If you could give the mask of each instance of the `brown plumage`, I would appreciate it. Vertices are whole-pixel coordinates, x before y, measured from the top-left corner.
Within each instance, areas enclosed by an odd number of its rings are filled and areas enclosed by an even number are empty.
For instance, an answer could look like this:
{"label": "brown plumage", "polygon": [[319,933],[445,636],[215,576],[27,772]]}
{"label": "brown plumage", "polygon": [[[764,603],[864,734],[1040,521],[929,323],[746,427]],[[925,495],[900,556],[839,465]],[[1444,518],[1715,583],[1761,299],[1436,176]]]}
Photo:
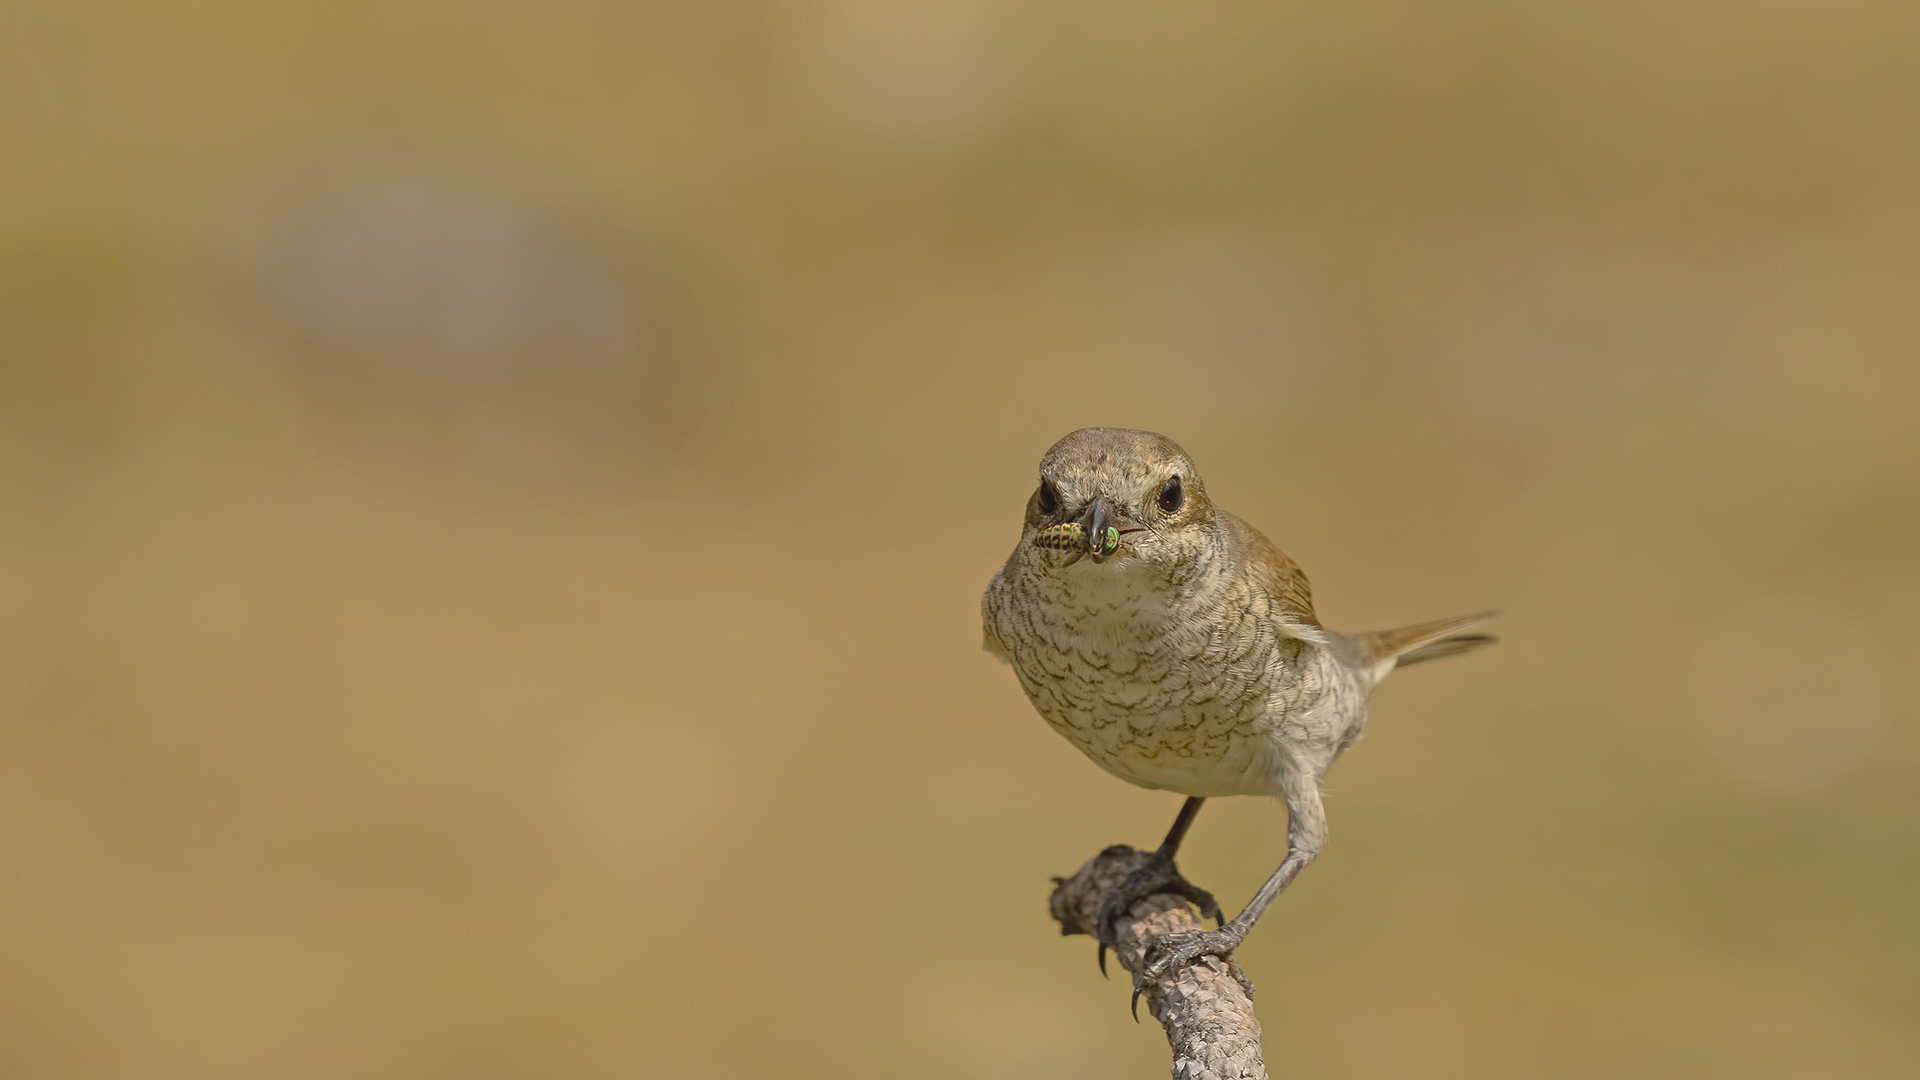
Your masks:
{"label": "brown plumage", "polygon": [[1394,667],[1399,668],[1424,660],[1459,654],[1496,641],[1489,635],[1464,635],[1457,633],[1497,616],[1498,612],[1488,611],[1472,615],[1361,634],[1358,638],[1370,655],[1380,662],[1394,661]]}
{"label": "brown plumage", "polygon": [[1288,856],[1238,917],[1216,930],[1161,942],[1136,977],[1136,988],[1195,956],[1228,953],[1324,842],[1327,828],[1318,785],[1323,772],[1361,735],[1371,689],[1397,666],[1467,651],[1493,639],[1461,633],[1492,613],[1349,636],[1327,629],[1317,620],[1306,573],[1256,529],[1212,504],[1193,462],[1177,444],[1158,434],[1128,429],[1090,428],[1068,434],[1044,455],[1019,542],[981,601],[986,648],[1012,666],[1038,713],[1101,767],[1134,784],[1184,793],[1189,801],[1152,864],[1120,891],[1102,926],[1103,947],[1110,938],[1110,920],[1147,892],[1179,891],[1209,906],[1212,898],[1179,876],[1172,857],[1202,799],[1221,794],[1265,794],[1284,799],[1289,813]]}

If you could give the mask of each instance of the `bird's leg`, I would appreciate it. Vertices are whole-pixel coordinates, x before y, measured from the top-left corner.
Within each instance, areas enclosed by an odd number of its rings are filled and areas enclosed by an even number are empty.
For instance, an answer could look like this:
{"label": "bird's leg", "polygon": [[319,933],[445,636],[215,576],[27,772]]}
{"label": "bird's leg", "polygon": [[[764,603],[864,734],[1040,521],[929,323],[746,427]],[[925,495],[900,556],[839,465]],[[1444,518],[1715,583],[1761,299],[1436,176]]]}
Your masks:
{"label": "bird's leg", "polygon": [[1197,906],[1204,917],[1211,917],[1220,925],[1225,926],[1224,915],[1215,899],[1209,892],[1194,885],[1181,875],[1174,861],[1178,848],[1205,800],[1204,797],[1188,797],[1163,842],[1152,854],[1149,861],[1133,872],[1103,900],[1097,923],[1096,935],[1099,941],[1097,957],[1102,973],[1106,972],[1104,960],[1108,948],[1115,944],[1119,925],[1134,904],[1145,897],[1160,893],[1180,895]]}
{"label": "bird's leg", "polygon": [[1289,813],[1288,850],[1285,858],[1236,918],[1214,930],[1168,934],[1151,942],[1134,978],[1134,1005],[1145,987],[1184,964],[1206,955],[1227,956],[1243,942],[1254,924],[1308,863],[1316,857],[1326,839],[1326,823],[1315,770],[1289,768],[1283,771],[1282,786]]}

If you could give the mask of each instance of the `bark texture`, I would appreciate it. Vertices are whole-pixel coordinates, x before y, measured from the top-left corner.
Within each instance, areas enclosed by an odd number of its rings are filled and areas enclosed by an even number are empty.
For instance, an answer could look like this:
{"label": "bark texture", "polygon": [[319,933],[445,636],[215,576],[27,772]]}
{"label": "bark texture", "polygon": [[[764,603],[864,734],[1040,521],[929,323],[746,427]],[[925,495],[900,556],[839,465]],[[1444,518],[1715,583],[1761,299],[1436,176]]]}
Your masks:
{"label": "bark texture", "polygon": [[[1226,961],[1216,957],[1205,957],[1144,988],[1142,996],[1151,1014],[1164,1026],[1173,1054],[1173,1080],[1266,1080],[1259,1027],[1250,999]],[[1148,859],[1149,853],[1115,844],[1087,862],[1072,877],[1058,878],[1049,903],[1052,916],[1060,923],[1063,934],[1092,934],[1103,899]],[[1181,897],[1159,894],[1137,901],[1120,928],[1114,955],[1127,972],[1136,971],[1152,939],[1168,933],[1205,929]]]}

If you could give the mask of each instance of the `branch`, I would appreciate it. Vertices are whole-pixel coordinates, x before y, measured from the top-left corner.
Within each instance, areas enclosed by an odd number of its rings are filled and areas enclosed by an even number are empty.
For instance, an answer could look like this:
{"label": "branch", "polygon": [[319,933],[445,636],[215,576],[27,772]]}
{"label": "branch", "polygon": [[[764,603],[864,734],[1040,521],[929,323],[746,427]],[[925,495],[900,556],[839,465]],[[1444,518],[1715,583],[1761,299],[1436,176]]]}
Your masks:
{"label": "branch", "polygon": [[[1204,957],[1143,988],[1149,1012],[1163,1024],[1173,1053],[1173,1080],[1267,1080],[1261,1049],[1260,1028],[1249,997],[1222,957]],[[1058,878],[1048,905],[1063,934],[1093,934],[1102,900],[1150,855],[1122,844],[1104,850],[1068,878]],[[1181,897],[1158,893],[1136,902],[1119,930],[1115,954],[1124,969],[1135,972],[1153,938],[1169,933],[1204,929]]]}

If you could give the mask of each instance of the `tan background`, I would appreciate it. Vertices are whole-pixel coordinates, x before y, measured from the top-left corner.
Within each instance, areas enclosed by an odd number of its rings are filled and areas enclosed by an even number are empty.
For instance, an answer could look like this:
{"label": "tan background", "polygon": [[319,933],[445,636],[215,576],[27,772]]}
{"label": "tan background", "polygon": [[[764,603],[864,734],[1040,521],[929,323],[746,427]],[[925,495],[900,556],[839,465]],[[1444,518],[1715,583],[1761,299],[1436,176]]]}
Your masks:
{"label": "tan background", "polygon": [[[1920,20],[1911,4],[820,0],[632,5],[586,0],[338,0],[298,4],[25,0],[0,11],[0,1074],[24,1078],[1073,1077],[1164,1076],[1164,1044],[1043,914],[1047,881],[1111,841],[1155,841],[1178,801],[1110,780],[1047,730],[978,645],[977,593],[1011,546],[1039,453],[1069,428],[1100,422],[1165,430],[1198,457],[1213,493],[1306,565],[1329,624],[1355,630],[1503,606],[1498,650],[1401,675],[1377,697],[1370,737],[1331,774],[1331,846],[1246,945],[1277,1077],[1913,1077],[1920,1057],[1920,421]],[[1281,854],[1279,807],[1241,799],[1208,806],[1184,863],[1236,906]]]}

